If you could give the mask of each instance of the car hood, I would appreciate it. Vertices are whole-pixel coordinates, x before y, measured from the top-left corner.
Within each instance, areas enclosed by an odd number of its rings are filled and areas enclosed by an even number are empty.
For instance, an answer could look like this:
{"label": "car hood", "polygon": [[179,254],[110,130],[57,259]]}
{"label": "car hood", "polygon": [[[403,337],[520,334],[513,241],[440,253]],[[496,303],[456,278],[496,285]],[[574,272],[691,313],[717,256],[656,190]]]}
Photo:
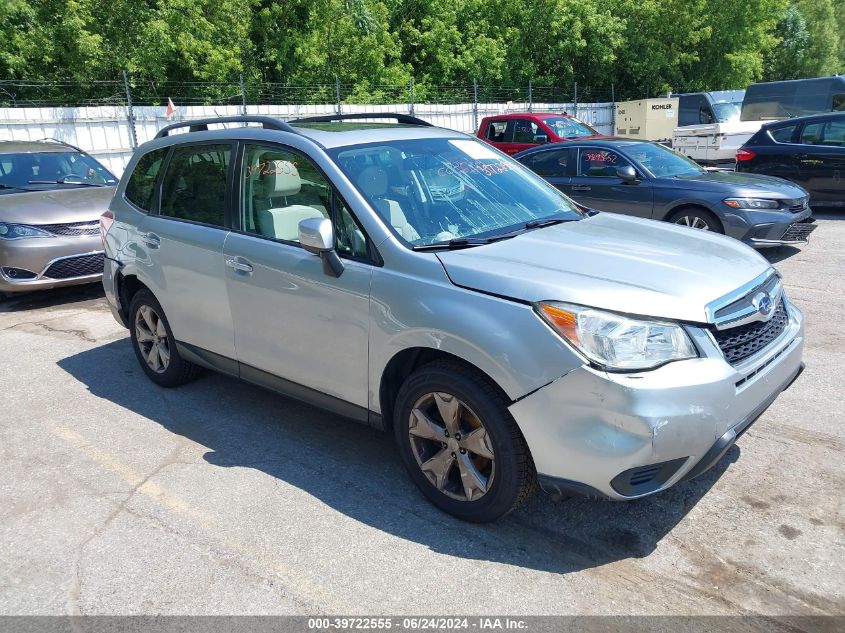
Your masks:
{"label": "car hood", "polygon": [[33,224],[51,224],[96,221],[102,213],[106,211],[114,193],[114,186],[106,187],[84,187],[28,192],[0,194],[0,221],[12,223]]}
{"label": "car hood", "polygon": [[769,198],[794,199],[808,196],[807,192],[799,186],[780,178],[756,174],[737,172],[709,171],[699,175],[687,176],[659,180],[669,181],[682,187],[687,190],[710,191],[723,191],[733,196],[751,196],[764,194]]}
{"label": "car hood", "polygon": [[737,289],[770,269],[770,264],[754,250],[734,239],[702,231],[654,221],[600,212],[593,217],[527,232],[513,238],[463,250],[442,252],[438,255],[450,279],[458,286],[528,302],[547,300],[563,301],[625,313],[700,323],[706,322],[705,306]]}

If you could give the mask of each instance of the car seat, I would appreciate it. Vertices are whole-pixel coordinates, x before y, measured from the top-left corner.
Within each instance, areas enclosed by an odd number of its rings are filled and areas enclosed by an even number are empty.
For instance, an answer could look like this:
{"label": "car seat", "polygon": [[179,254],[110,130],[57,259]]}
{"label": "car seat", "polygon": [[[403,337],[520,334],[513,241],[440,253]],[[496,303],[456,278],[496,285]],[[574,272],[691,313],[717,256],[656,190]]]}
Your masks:
{"label": "car seat", "polygon": [[420,235],[408,221],[398,201],[384,198],[388,191],[389,181],[387,173],[383,168],[376,166],[371,166],[364,169],[357,178],[357,184],[360,189],[376,209],[383,219],[389,222],[401,237],[408,241],[420,240]]}
{"label": "car seat", "polygon": [[301,220],[312,218],[324,218],[328,215],[323,207],[312,206],[301,204],[288,204],[287,198],[299,194],[302,184],[297,168],[291,161],[275,160],[269,162],[260,175],[255,188],[266,199],[270,199],[272,204],[277,204],[277,198],[282,198],[284,206],[270,206],[266,208],[254,208],[254,215],[258,231],[265,236],[284,241],[298,241],[298,227]]}

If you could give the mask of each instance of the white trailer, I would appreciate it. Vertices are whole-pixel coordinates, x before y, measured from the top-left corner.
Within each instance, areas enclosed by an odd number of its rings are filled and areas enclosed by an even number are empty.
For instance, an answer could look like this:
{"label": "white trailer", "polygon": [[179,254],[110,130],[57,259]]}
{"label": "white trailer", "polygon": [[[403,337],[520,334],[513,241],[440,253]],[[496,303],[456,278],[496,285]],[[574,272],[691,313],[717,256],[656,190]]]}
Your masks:
{"label": "white trailer", "polygon": [[730,166],[734,164],[736,151],[754,134],[760,129],[764,121],[733,121],[681,127],[675,129],[673,135],[673,149],[703,165],[714,166]]}

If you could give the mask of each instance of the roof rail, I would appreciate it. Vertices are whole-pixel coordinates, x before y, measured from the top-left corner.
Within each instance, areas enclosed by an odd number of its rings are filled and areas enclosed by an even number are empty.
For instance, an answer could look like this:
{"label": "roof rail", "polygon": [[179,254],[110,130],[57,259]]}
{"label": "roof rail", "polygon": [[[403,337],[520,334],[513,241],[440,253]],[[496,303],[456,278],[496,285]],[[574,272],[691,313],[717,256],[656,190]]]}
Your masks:
{"label": "roof rail", "polygon": [[49,141],[57,143],[73,149],[81,153],[85,153],[83,150],[76,146],[65,141],[63,141],[54,137],[45,137],[36,140],[36,142],[42,142]]}
{"label": "roof rail", "polygon": [[290,121],[290,123],[308,123],[329,122],[349,120],[372,119],[394,119],[401,124],[405,124],[432,127],[432,124],[416,117],[404,114],[383,112],[371,113],[361,112],[363,113],[335,114],[315,116],[300,118]]}
{"label": "roof rail", "polygon": [[179,128],[188,127],[190,132],[207,131],[210,124],[233,123],[261,123],[264,129],[268,129],[293,133],[298,134],[298,132],[284,121],[270,116],[252,115],[240,115],[238,116],[227,116],[203,119],[188,120],[169,125],[159,130],[155,137],[156,139],[168,136],[171,131]]}

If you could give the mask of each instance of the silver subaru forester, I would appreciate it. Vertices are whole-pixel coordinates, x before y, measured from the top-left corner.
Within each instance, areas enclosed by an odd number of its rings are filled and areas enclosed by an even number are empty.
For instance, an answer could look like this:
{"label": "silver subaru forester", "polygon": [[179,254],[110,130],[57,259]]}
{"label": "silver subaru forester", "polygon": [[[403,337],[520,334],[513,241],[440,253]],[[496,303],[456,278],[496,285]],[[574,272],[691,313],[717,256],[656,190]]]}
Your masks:
{"label": "silver subaru forester", "polygon": [[200,368],[210,368],[392,432],[409,475],[427,498],[444,510],[469,521],[493,521],[518,505],[539,484],[545,491],[630,500],[663,490],[708,470],[802,370],[803,315],[787,300],[778,273],[754,250],[731,238],[683,227],[581,208],[511,158],[472,138],[401,114],[315,117],[286,123],[269,117],[232,117],[173,124],[137,149],[102,221],[106,261],[103,284],[115,317],[128,328],[141,367],[155,383],[170,388],[192,379]]}

